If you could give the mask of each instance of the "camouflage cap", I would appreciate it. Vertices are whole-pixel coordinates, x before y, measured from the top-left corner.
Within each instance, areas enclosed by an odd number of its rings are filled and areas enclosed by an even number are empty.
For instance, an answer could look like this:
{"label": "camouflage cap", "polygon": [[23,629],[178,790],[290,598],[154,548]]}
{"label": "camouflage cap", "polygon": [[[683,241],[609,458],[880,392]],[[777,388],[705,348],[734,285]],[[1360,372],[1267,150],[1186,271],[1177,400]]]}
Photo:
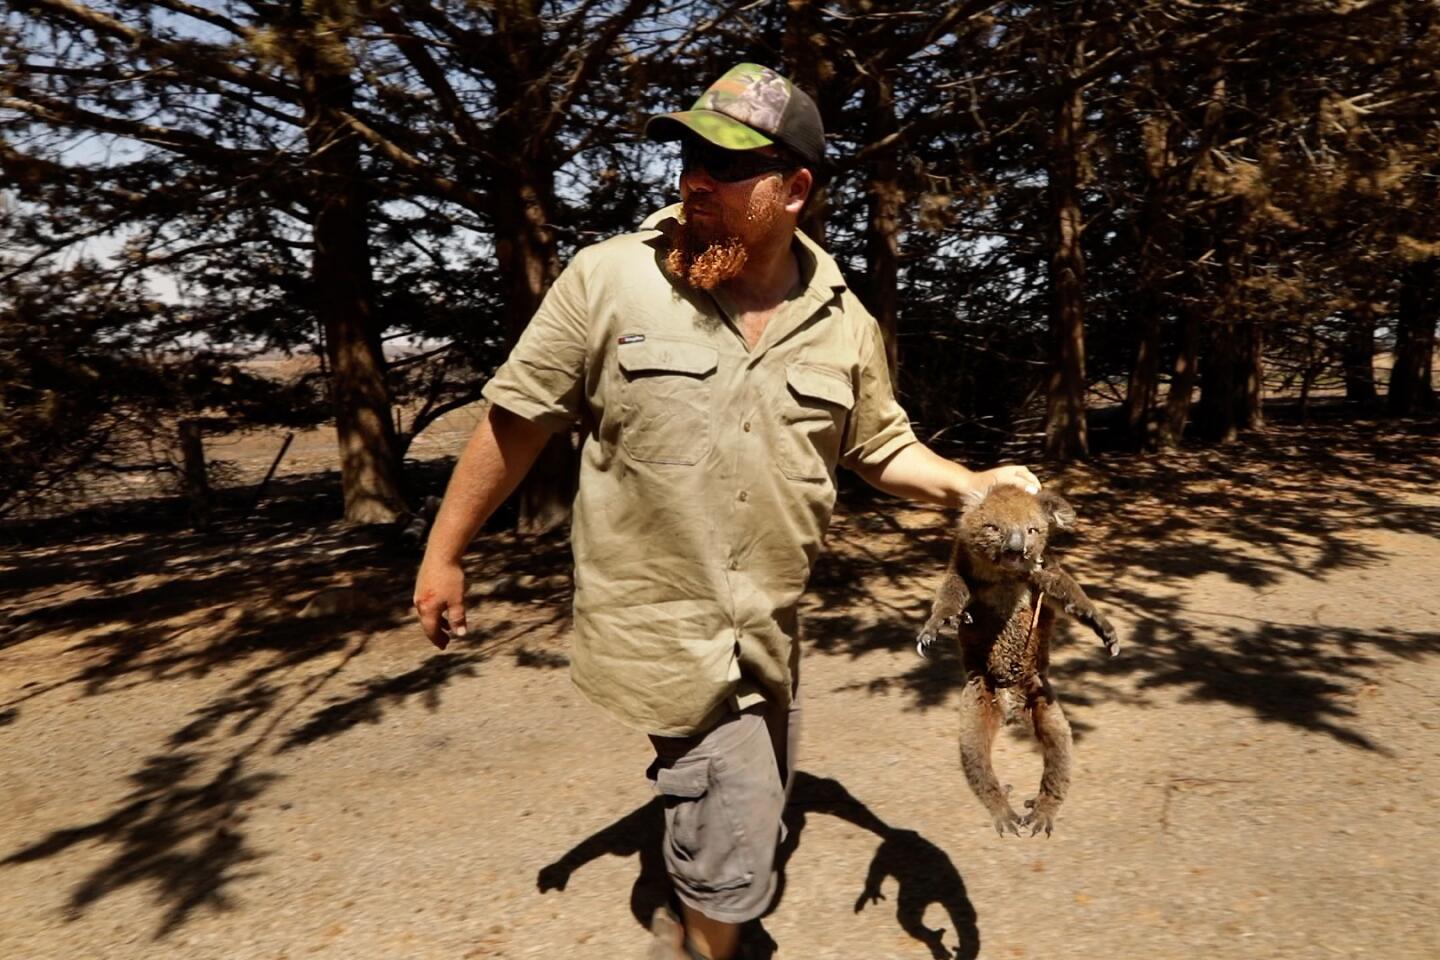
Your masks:
{"label": "camouflage cap", "polygon": [[737,150],[751,149],[778,143],[788,148],[809,164],[818,165],[823,161],[824,131],[818,109],[811,97],[775,71],[753,63],[741,63],[728,71],[698,98],[690,110],[653,116],[646,124],[645,134],[655,141],[674,141],[691,132],[722,148]]}

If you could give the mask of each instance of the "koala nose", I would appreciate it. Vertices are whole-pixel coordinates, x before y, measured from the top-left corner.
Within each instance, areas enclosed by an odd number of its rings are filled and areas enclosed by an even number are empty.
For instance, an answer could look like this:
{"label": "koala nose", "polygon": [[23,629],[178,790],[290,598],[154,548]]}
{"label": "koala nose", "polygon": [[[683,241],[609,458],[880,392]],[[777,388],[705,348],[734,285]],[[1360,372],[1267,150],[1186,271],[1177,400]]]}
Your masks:
{"label": "koala nose", "polygon": [[1008,536],[1005,542],[1005,549],[1007,552],[1020,553],[1024,553],[1024,539],[1023,534],[1017,530],[1011,532]]}

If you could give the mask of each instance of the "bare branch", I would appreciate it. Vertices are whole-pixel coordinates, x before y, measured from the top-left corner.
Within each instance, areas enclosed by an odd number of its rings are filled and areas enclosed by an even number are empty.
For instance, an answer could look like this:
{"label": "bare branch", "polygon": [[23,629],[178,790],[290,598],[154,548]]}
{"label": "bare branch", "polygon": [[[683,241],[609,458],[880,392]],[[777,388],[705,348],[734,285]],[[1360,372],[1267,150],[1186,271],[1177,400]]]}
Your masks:
{"label": "bare branch", "polygon": [[445,72],[431,56],[423,41],[412,32],[404,21],[389,8],[381,8],[379,19],[393,31],[396,45],[416,70],[429,89],[436,97],[445,115],[454,126],[466,146],[489,162],[495,162],[488,138],[461,102]]}
{"label": "bare branch", "polygon": [[60,20],[85,27],[97,33],[125,41],[145,56],[153,59],[157,58],[183,66],[198,73],[245,87],[255,92],[291,103],[299,103],[299,93],[288,84],[236,65],[233,52],[215,45],[196,42],[172,43],[142,32],[74,0],[14,0],[13,6],[23,11],[32,10],[47,13]]}
{"label": "bare branch", "polygon": [[216,26],[242,38],[248,35],[248,29],[218,12],[181,0],[150,0],[156,5],[172,11]]}
{"label": "bare branch", "polygon": [[609,18],[588,46],[585,54],[579,61],[557,97],[553,98],[551,110],[536,132],[537,137],[549,137],[568,111],[572,102],[596,70],[619,33],[634,21],[647,5],[648,0],[629,0],[625,7]]}
{"label": "bare branch", "polygon": [[428,188],[439,196],[453,201],[481,213],[489,206],[485,197],[454,181],[434,172],[432,165],[426,163],[383,135],[350,112],[336,111],[342,119],[390,160],[414,178],[417,183]]}

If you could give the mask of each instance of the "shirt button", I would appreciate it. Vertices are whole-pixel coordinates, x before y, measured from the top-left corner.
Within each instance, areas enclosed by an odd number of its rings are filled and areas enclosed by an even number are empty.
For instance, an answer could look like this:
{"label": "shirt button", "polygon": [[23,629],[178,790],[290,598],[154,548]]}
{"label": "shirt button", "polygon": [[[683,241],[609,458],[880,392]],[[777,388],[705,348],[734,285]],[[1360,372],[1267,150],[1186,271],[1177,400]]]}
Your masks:
{"label": "shirt button", "polygon": [[738,495],[738,499],[741,503],[748,501],[748,493],[745,491],[740,491]]}
{"label": "shirt button", "polygon": [[747,433],[751,431],[751,423],[747,421],[742,424],[742,430]]}

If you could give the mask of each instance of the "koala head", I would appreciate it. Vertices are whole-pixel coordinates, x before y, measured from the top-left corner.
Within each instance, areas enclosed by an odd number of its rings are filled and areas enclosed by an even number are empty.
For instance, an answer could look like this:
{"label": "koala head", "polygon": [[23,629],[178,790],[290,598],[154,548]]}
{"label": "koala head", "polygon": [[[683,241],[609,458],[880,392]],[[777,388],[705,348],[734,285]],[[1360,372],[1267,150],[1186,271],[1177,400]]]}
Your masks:
{"label": "koala head", "polygon": [[1030,571],[1041,562],[1051,530],[1072,528],[1076,513],[1062,497],[1047,491],[1032,495],[1016,485],[1000,484],[974,498],[964,510],[959,522],[958,537],[973,558],[983,560],[1003,570],[1018,572]]}

